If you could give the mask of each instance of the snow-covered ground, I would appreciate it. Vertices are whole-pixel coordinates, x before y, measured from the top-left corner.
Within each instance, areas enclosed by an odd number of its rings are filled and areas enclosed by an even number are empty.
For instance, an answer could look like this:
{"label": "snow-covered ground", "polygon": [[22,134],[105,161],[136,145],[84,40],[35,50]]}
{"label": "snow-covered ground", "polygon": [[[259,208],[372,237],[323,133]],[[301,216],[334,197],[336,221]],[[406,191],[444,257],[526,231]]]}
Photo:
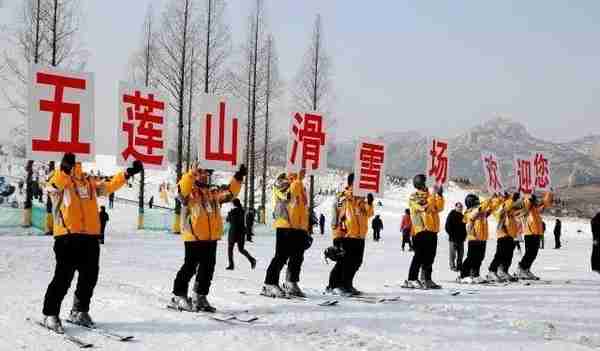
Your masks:
{"label": "snow-covered ground", "polygon": [[[563,250],[552,250],[553,239],[546,237],[546,250],[541,251],[532,271],[553,284],[527,286],[516,284],[506,287],[458,285],[452,282],[456,275],[448,270],[447,234],[441,232],[433,277],[446,288],[438,291],[410,291],[399,288],[399,283],[406,278],[412,253],[401,251],[401,237],[398,228],[410,188],[392,188],[382,200],[383,206],[377,208],[385,227],[381,242],[367,241],[364,263],[356,279],[356,286],[368,293],[401,297],[397,303],[369,304],[342,300],[338,306],[320,308],[316,303],[269,299],[253,294],[244,296],[238,292],[258,293],[274,249],[274,236],[269,228],[259,226],[255,243],[249,243],[246,248],[259,259],[256,270],[251,270],[246,260],[236,253],[236,271],[226,271],[226,241],[220,241],[215,277],[209,299],[221,311],[248,311],[261,317],[252,325],[230,324],[211,320],[186,313],[171,312],[164,308],[171,291],[173,279],[183,260],[183,244],[178,236],[164,233],[135,231],[137,207],[119,203],[111,213],[106,243],[102,248],[100,277],[90,312],[100,326],[135,335],[136,342],[120,343],[68,326],[68,331],[107,350],[437,350],[586,350],[600,347],[600,276],[590,272],[591,233],[585,220],[563,219]],[[33,328],[24,321],[27,316],[40,317],[44,292],[54,269],[52,239],[47,237],[15,235],[0,234],[0,350],[70,350],[75,348],[45,331]],[[330,243],[330,233],[317,237],[313,246],[305,255],[301,284],[308,292],[315,293],[325,287],[332,264],[325,264],[322,253]],[[464,198],[465,191],[452,187],[448,190],[447,208]],[[490,240],[482,272],[485,272],[495,250],[495,242]],[[74,284],[63,304],[62,318],[69,312]],[[328,214],[331,200],[325,200],[317,212]],[[513,269],[520,257],[517,252]],[[450,295],[458,289],[460,294]]]}

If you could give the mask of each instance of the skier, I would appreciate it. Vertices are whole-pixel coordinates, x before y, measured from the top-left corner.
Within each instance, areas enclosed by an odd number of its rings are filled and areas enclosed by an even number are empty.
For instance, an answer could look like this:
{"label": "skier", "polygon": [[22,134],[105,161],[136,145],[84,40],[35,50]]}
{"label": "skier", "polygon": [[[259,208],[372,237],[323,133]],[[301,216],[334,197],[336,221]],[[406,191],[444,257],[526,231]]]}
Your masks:
{"label": "skier", "polygon": [[115,197],[114,193],[111,193],[109,196],[109,209],[113,209],[114,207],[114,201]]}
{"label": "skier", "polygon": [[493,197],[480,203],[479,197],[474,194],[468,194],[465,199],[465,204],[467,208],[464,215],[463,221],[466,225],[468,244],[467,256],[462,265],[459,278],[459,283],[484,283],[486,280],[480,277],[480,268],[485,256],[486,244],[488,237],[488,218],[494,209],[495,202],[497,198]]}
{"label": "skier", "polygon": [[150,196],[152,197],[149,199],[148,205],[149,209],[152,209],[153,208],[154,200],[154,196]]}
{"label": "skier", "polygon": [[523,202],[519,199],[521,195],[517,192],[513,194],[506,192],[495,213],[497,224],[496,230],[497,242],[496,253],[489,267],[489,272],[486,279],[490,281],[496,281],[500,282],[511,281],[516,280],[509,272],[513,257],[515,246],[517,241],[518,225],[517,213],[523,208]]}
{"label": "skier", "polygon": [[89,313],[89,307],[94,288],[98,280],[100,251],[98,238],[100,234],[100,223],[98,213],[97,197],[106,196],[122,187],[129,178],[142,171],[144,165],[139,161],[135,161],[132,167],[114,176],[110,182],[94,182],[82,171],[81,163],[77,162],[74,154],[66,153],[62,159],[60,167],[52,173],[47,183],[47,191],[51,194],[53,206],[53,234],[55,239],[54,246],[56,261],[54,276],[47,289],[44,300],[43,313],[45,317],[43,322],[46,327],[58,333],[65,333],[59,318],[61,304],[67,292],[76,271],[78,271],[78,280],[71,312],[69,318],[71,322],[90,327],[94,325]]}
{"label": "skier", "polygon": [[445,226],[445,229],[448,234],[449,242],[449,261],[451,271],[458,272],[461,270],[464,253],[464,244],[467,235],[465,225],[463,221],[463,205],[459,202],[457,202],[454,209],[448,214]]}
{"label": "skier", "polygon": [[518,278],[520,279],[539,280],[539,278],[532,273],[530,269],[537,256],[540,245],[540,239],[543,232],[541,213],[545,209],[551,207],[553,195],[552,192],[547,192],[542,200],[534,194],[524,197],[524,205],[525,221],[524,226],[525,252],[519,264]]}
{"label": "skier", "polygon": [[[178,190],[182,205],[181,219],[182,237],[184,241],[185,253],[184,263],[178,272],[173,284],[173,294],[168,307],[180,310],[195,312],[216,312],[215,308],[211,306],[207,299],[215,269],[217,244],[223,234],[223,222],[221,216],[221,205],[234,199],[240,191],[241,185],[247,173],[246,166],[242,164],[231,180],[228,186],[221,188],[209,189],[209,170],[193,167],[182,177],[178,184]],[[190,300],[187,295],[189,282],[195,273],[196,277]]]}
{"label": "skier", "polygon": [[371,224],[373,232],[373,237],[374,241],[378,242],[380,239],[380,234],[383,229],[383,223],[380,217],[380,215],[376,215],[373,219]]}
{"label": "skier", "polygon": [[324,235],[325,227],[325,217],[321,212],[319,220],[320,231],[321,235]]}
{"label": "skier", "polygon": [[[274,297],[283,297],[287,294],[295,296],[305,296],[298,285],[300,278],[301,269],[304,258],[304,251],[309,248],[312,243],[312,238],[309,234],[309,221],[306,191],[303,182],[306,171],[302,170],[298,174],[290,173],[288,177],[284,172],[278,176],[273,188],[274,216],[275,220],[273,225],[276,230],[276,242],[275,253],[267,270],[262,291],[262,295]],[[279,286],[279,278],[281,270],[287,262],[287,268],[286,281],[283,285],[283,291]]]}
{"label": "skier", "polygon": [[255,217],[255,214],[254,209],[250,208],[251,209],[248,209],[246,214],[246,218],[247,241],[249,242],[253,242],[252,236],[253,237],[254,236],[253,229]]}
{"label": "skier", "polygon": [[104,244],[104,240],[105,232],[106,225],[109,220],[109,215],[107,214],[105,206],[101,206],[100,213],[99,211],[100,226],[101,224],[100,233],[100,244]]}
{"label": "skier", "polygon": [[345,190],[337,195],[332,210],[332,230],[334,246],[342,249],[344,253],[343,257],[338,260],[330,273],[328,287],[327,285],[326,292],[331,294],[345,296],[359,295],[363,294],[353,286],[353,280],[363,261],[365,245],[365,240],[368,230],[369,218],[373,216],[373,195],[369,194],[367,198],[354,196],[352,186],[354,179],[354,174],[350,173],[347,179],[347,186]]}
{"label": "skier", "polygon": [[555,242],[555,249],[560,249],[562,245],[560,240],[562,224],[560,220],[560,219],[557,218],[555,222],[554,232]]}
{"label": "skier", "polygon": [[[433,193],[429,192],[426,186],[426,176],[422,174],[418,174],[413,179],[413,185],[416,190],[409,198],[409,205],[412,223],[411,234],[415,253],[411,262],[408,279],[403,284],[403,288],[415,288],[438,289],[442,287],[432,280],[432,267],[435,260],[437,245],[437,235],[440,226],[439,213],[444,209],[443,187],[436,185],[433,189]],[[418,280],[420,268],[423,282]]]}
{"label": "skier", "polygon": [[229,222],[228,243],[228,254],[229,266],[225,269],[230,270],[234,270],[233,250],[235,245],[237,244],[239,252],[247,258],[250,263],[252,269],[254,269],[256,265],[256,260],[244,249],[245,239],[244,211],[240,200],[236,198],[233,201],[234,208],[227,214],[227,222]]}
{"label": "skier", "polygon": [[591,263],[592,271],[597,272],[595,273],[600,273],[600,212],[598,212],[591,221],[591,226],[593,237],[593,245],[591,259]]}
{"label": "skier", "polygon": [[409,247],[409,251],[413,251],[413,248],[411,240],[411,230],[412,224],[410,216],[410,211],[409,209],[405,209],[405,213],[402,218],[401,225],[400,229],[402,233],[402,251],[404,251],[406,243]]}

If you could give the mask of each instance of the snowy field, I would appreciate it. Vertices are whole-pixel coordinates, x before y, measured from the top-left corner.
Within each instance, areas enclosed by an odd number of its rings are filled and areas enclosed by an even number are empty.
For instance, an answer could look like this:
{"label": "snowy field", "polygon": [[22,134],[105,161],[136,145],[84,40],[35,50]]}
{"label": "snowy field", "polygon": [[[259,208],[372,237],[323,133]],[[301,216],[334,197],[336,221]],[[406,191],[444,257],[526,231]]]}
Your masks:
{"label": "snowy field", "polygon": [[[357,276],[356,286],[367,293],[400,298],[395,302],[372,304],[342,299],[336,307],[318,307],[319,297],[307,302],[269,299],[257,295],[274,248],[274,237],[268,227],[257,228],[258,236],[246,248],[258,258],[258,266],[253,272],[244,258],[236,253],[236,271],[226,271],[226,241],[220,241],[215,277],[209,299],[221,312],[246,311],[261,318],[253,324],[219,322],[192,314],[167,311],[164,307],[170,295],[173,279],[183,260],[183,244],[178,236],[163,233],[134,231],[137,208],[118,203],[112,212],[106,242],[102,248],[100,277],[91,308],[91,315],[100,326],[135,336],[136,342],[121,343],[66,325],[67,331],[95,344],[98,349],[111,350],[378,350],[585,350],[600,348],[600,276],[590,272],[591,233],[585,220],[564,219],[563,250],[553,250],[553,238],[546,237],[546,250],[542,250],[532,270],[552,284],[524,286],[518,283],[506,287],[454,284],[455,273],[449,271],[447,236],[441,232],[433,278],[445,288],[437,291],[412,291],[401,289],[398,284],[406,278],[412,252],[402,252],[398,227],[409,189],[400,188],[389,191],[377,213],[382,215],[385,227],[379,244],[368,239],[364,263]],[[0,350],[75,350],[59,337],[25,323],[26,316],[40,318],[43,296],[55,265],[51,238],[6,234],[0,234]],[[315,295],[325,288],[332,264],[325,264],[322,252],[330,243],[330,234],[316,237],[314,246],[306,254],[300,285],[310,294]],[[465,192],[451,188],[447,207],[464,198]],[[495,242],[490,240],[482,270],[484,274],[495,250]],[[63,304],[62,318],[66,317],[71,305],[73,286]],[[319,209],[328,215],[329,200]],[[513,270],[521,256],[516,252]]]}

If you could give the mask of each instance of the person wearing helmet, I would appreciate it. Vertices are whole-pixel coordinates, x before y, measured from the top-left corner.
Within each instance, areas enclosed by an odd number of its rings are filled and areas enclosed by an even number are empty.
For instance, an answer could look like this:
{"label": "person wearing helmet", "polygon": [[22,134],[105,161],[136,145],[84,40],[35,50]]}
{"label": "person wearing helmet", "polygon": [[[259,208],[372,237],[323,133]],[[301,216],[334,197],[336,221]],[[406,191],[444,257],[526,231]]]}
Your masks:
{"label": "person wearing helmet", "polygon": [[332,229],[334,246],[340,248],[344,253],[343,257],[337,261],[329,276],[329,282],[325,292],[335,295],[347,296],[360,295],[363,294],[353,286],[353,281],[355,276],[363,262],[365,245],[365,239],[368,232],[369,220],[374,214],[373,203],[374,199],[372,194],[368,194],[366,198],[353,195],[353,190],[354,174],[350,173],[347,179],[347,185],[344,191],[337,196],[332,209]]}
{"label": "person wearing helmet", "polygon": [[539,277],[533,274],[530,269],[537,256],[540,247],[540,243],[543,233],[543,224],[541,214],[545,209],[551,207],[553,200],[553,196],[552,192],[546,192],[541,200],[536,194],[524,195],[524,226],[523,231],[525,242],[525,252],[519,264],[518,278],[526,280],[539,280]]}
{"label": "person wearing helmet", "polygon": [[[210,171],[193,166],[187,173],[182,176],[178,184],[179,197],[182,204],[181,219],[182,236],[185,250],[184,262],[177,274],[173,284],[173,295],[168,305],[169,308],[193,312],[215,312],[216,310],[207,300],[214,272],[216,261],[217,242],[221,239],[223,232],[223,221],[221,215],[221,207],[223,203],[230,202],[238,196],[244,178],[247,174],[247,167],[242,164],[227,185],[210,189],[209,184]],[[188,299],[188,290],[189,282],[195,273],[196,277],[191,297]]]}
{"label": "person wearing helmet", "polygon": [[[440,224],[439,213],[444,209],[443,187],[435,185],[431,194],[426,186],[426,176],[422,174],[414,176],[413,184],[416,190],[409,198],[409,205],[412,223],[411,231],[414,253],[409,270],[408,278],[403,285],[404,288],[415,288],[438,289],[442,287],[432,280],[432,267],[435,259],[437,248],[437,233],[439,232]],[[422,283],[419,279],[419,269],[421,271]]]}
{"label": "person wearing helmet", "polygon": [[65,333],[59,318],[61,305],[76,271],[78,272],[77,288],[74,295],[73,305],[69,318],[70,322],[92,328],[94,324],[89,314],[90,303],[99,274],[100,238],[101,225],[98,213],[98,197],[107,196],[113,193],[126,184],[127,180],[143,170],[141,161],[135,161],[132,167],[116,175],[109,181],[95,181],[82,170],[81,164],[72,153],[66,153],[63,157],[59,168],[52,172],[46,185],[48,193],[52,200],[53,231],[56,262],[54,275],[48,287],[44,298],[43,311],[45,326],[58,333]]}
{"label": "person wearing helmet", "polygon": [[488,237],[488,218],[493,211],[495,206],[497,206],[497,197],[495,196],[480,203],[479,197],[474,194],[468,194],[465,199],[465,205],[467,208],[464,215],[463,220],[466,225],[468,244],[467,256],[462,265],[459,278],[459,282],[464,283],[482,283],[486,280],[480,277],[480,268],[485,256],[486,244]]}
{"label": "person wearing helmet", "polygon": [[492,261],[489,267],[489,272],[486,279],[490,281],[506,282],[507,281],[513,281],[516,279],[508,272],[512,263],[514,250],[518,232],[518,213],[523,207],[523,203],[518,192],[513,194],[506,192],[503,197],[495,213],[497,224],[496,230],[497,242],[496,252]]}
{"label": "person wearing helmet", "polygon": [[[301,170],[298,174],[294,173],[287,174],[281,173],[277,178],[273,188],[273,198],[274,208],[273,213],[274,221],[273,225],[276,230],[276,242],[275,253],[267,270],[261,294],[272,297],[283,297],[287,295],[300,296],[305,296],[298,284],[300,277],[301,269],[304,258],[304,252],[312,242],[312,238],[309,233],[308,200],[303,182],[306,170]],[[279,285],[280,272],[287,262],[287,269],[286,280],[282,289]]]}

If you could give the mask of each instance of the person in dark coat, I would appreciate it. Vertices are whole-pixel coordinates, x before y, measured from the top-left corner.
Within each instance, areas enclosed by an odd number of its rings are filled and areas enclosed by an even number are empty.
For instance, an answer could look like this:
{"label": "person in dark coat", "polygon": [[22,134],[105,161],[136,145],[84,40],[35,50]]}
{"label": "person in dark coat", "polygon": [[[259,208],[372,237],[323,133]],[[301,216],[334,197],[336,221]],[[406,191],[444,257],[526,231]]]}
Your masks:
{"label": "person in dark coat", "polygon": [[320,230],[321,235],[324,235],[325,227],[325,218],[324,214],[320,214],[319,222]]}
{"label": "person in dark coat", "polygon": [[372,225],[373,235],[374,241],[379,241],[380,239],[380,234],[383,229],[383,223],[380,217],[380,215],[376,215],[372,221]]}
{"label": "person in dark coat", "polygon": [[114,201],[115,197],[114,193],[111,193],[109,196],[109,209],[113,209],[114,205]]}
{"label": "person in dark coat", "polygon": [[451,270],[457,272],[461,270],[462,266],[464,251],[464,243],[466,239],[466,227],[463,221],[463,205],[459,202],[455,204],[455,208],[450,212],[446,220],[445,229],[448,234],[449,240],[449,264]]}
{"label": "person in dark coat", "polygon": [[227,214],[227,222],[229,223],[228,242],[228,254],[229,264],[226,270],[234,270],[234,265],[233,254],[234,246],[237,244],[239,252],[249,260],[252,269],[254,269],[256,265],[256,260],[244,249],[245,241],[246,229],[244,225],[244,210],[239,199],[235,198],[233,201],[234,208]]}
{"label": "person in dark coat", "polygon": [[100,222],[101,226],[100,239],[100,244],[104,244],[104,237],[106,225],[109,220],[109,215],[107,214],[105,206],[101,206],[101,208],[99,214]]}
{"label": "person in dark coat", "polygon": [[245,221],[246,227],[245,226],[246,232],[246,240],[249,242],[253,242],[252,237],[254,236],[253,229],[254,222],[255,218],[255,214],[254,209],[248,209],[246,215]]}
{"label": "person in dark coat", "polygon": [[154,196],[151,196],[150,200],[149,201],[148,206],[151,210],[153,208],[154,198]]}
{"label": "person in dark coat", "polygon": [[592,271],[600,273],[600,212],[595,215],[591,221],[591,225],[593,237],[593,244],[591,260]]}
{"label": "person in dark coat", "polygon": [[555,249],[560,249],[562,245],[560,240],[562,224],[560,220],[561,219],[556,219],[554,230],[555,244]]}

